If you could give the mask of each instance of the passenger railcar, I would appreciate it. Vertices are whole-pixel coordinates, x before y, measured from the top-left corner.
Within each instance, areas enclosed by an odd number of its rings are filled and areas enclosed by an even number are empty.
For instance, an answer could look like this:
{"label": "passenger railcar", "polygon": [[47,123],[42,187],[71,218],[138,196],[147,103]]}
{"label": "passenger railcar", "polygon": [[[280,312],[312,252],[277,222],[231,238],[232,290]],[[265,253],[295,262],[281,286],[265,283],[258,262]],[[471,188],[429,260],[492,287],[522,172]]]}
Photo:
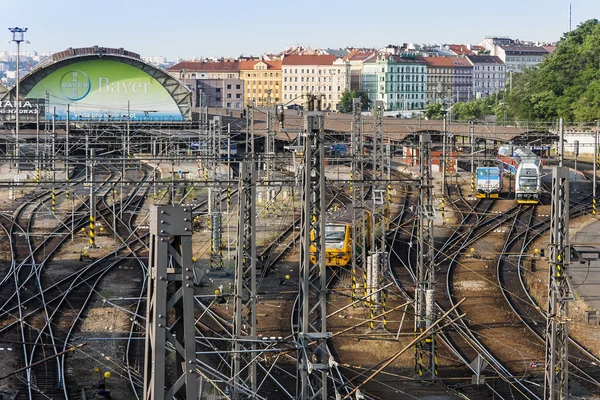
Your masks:
{"label": "passenger railcar", "polygon": [[525,147],[504,145],[499,148],[498,157],[503,164],[506,171],[515,176],[515,196],[518,203],[533,204],[539,203],[542,189],[541,184],[541,179],[543,168],[541,158],[529,149]]}
{"label": "passenger railcar", "polygon": [[542,168],[541,159],[537,156],[533,158],[526,158],[521,161],[517,170],[515,182],[515,187],[516,199],[518,203],[535,204],[539,203],[541,194],[541,182]]}
{"label": "passenger railcar", "polygon": [[[362,246],[358,246],[353,237],[353,224],[355,228],[357,238],[364,239],[365,246],[363,251],[367,250],[371,240],[371,216],[369,212],[363,211],[362,216],[359,222],[353,221],[354,217],[353,207],[334,207],[327,212],[325,226],[325,265],[331,267],[345,267],[351,265],[353,256],[357,248],[362,248]],[[315,264],[316,260],[314,246],[311,245],[310,254],[311,262]],[[311,231],[311,238],[314,234]]]}
{"label": "passenger railcar", "polygon": [[476,181],[477,197],[482,198],[498,198],[503,188],[503,178],[504,172],[503,163],[499,161],[495,161],[491,162],[485,162],[476,169]]}

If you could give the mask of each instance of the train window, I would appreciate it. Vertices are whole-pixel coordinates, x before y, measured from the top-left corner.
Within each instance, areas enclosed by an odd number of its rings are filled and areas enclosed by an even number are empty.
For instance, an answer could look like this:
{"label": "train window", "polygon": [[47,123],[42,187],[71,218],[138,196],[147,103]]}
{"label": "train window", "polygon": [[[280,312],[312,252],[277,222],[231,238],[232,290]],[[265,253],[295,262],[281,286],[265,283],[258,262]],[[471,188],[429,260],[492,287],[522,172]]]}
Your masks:
{"label": "train window", "polygon": [[325,230],[325,242],[339,242],[345,240],[345,235],[346,227],[339,225],[326,225]]}

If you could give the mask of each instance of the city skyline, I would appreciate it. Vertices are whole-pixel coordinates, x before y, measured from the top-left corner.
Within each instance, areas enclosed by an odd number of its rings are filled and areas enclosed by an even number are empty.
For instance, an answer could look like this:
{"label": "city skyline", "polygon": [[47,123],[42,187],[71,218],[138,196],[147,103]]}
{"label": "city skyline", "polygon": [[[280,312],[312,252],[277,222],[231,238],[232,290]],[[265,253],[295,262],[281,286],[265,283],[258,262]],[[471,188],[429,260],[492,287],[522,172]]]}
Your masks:
{"label": "city skyline", "polygon": [[[100,10],[96,4],[78,3],[64,0],[51,2],[32,0],[26,3],[16,2],[3,5],[6,25],[5,41],[0,41],[0,51],[16,51],[8,28],[14,26],[27,27],[26,39],[31,43],[21,45],[21,50],[54,53],[70,47],[87,47],[95,45],[106,47],[121,47],[144,56],[163,56],[172,61],[178,58],[191,59],[198,57],[237,57],[279,52],[287,47],[298,45],[315,48],[372,47],[379,48],[389,44],[414,43],[436,43],[478,44],[485,36],[504,36],[516,39],[545,42],[556,42],[569,27],[569,4],[572,4],[572,29],[587,20],[600,16],[600,4],[589,1],[542,1],[520,2],[509,0],[497,4],[466,1],[456,8],[449,7],[447,2],[434,0],[427,3],[402,5],[385,0],[376,8],[355,6],[337,0],[327,3],[309,0],[303,4],[274,2],[264,0],[236,5],[233,11],[221,8],[219,3],[181,5],[176,9],[155,0],[121,2],[106,0]],[[382,16],[389,18],[390,14],[399,16],[391,21],[382,21]],[[65,18],[47,18],[56,14]],[[162,7],[169,12],[159,12]]]}

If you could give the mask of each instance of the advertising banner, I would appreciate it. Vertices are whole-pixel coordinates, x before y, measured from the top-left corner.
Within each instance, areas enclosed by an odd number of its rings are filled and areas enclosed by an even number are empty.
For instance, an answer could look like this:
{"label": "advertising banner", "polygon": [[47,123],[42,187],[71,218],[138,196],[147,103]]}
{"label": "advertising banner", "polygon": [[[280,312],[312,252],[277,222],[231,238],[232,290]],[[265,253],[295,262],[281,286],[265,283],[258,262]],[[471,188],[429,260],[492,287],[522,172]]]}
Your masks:
{"label": "advertising banner", "polygon": [[56,120],[66,120],[67,103],[69,107],[71,120],[120,121],[180,121],[184,118],[172,97],[160,83],[144,71],[130,65],[121,62],[103,59],[96,59],[74,63],[56,70],[37,83],[26,96],[27,98],[44,100],[48,105],[44,115],[50,120],[55,109]]}
{"label": "advertising banner", "polygon": [[12,122],[16,121],[16,113],[18,107],[20,122],[35,122],[38,118],[38,112],[40,115],[40,120],[44,120],[44,110],[45,102],[38,99],[25,99],[20,101],[17,108],[17,103],[14,101],[6,100],[0,101],[0,121],[5,122]]}

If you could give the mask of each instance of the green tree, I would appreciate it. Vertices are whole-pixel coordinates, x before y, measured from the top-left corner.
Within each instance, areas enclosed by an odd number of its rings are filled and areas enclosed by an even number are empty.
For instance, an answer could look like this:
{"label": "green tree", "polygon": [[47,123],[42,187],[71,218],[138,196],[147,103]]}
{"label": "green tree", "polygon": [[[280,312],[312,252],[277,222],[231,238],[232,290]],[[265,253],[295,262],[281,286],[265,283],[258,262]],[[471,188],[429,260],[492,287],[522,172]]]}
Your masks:
{"label": "green tree", "polygon": [[352,103],[354,98],[360,98],[361,102],[361,110],[367,110],[370,108],[371,102],[367,94],[361,91],[345,89],[342,93],[340,100],[340,112],[345,113],[352,113]]}
{"label": "green tree", "polygon": [[441,119],[442,117],[442,106],[440,103],[436,102],[428,105],[425,111],[425,118],[429,120],[436,119]]}
{"label": "green tree", "polygon": [[[453,119],[465,120],[490,114],[494,114],[498,123],[515,120],[535,122],[552,121],[562,117],[567,121],[588,121],[600,119],[600,22],[593,18],[581,24],[573,31],[564,34],[555,51],[536,67],[527,69],[520,73],[512,73],[512,89],[507,86],[498,93],[485,98],[462,104],[455,104],[452,109]],[[437,107],[428,112],[432,118],[439,118]]]}
{"label": "green tree", "polygon": [[508,112],[521,120],[545,121],[563,117],[566,121],[599,119],[600,115],[597,91],[600,86],[600,26],[598,20],[592,19],[581,24],[574,31],[565,33],[561,39],[555,52],[541,63],[537,68],[529,69],[521,74],[513,75],[513,89],[509,94],[506,105]]}

